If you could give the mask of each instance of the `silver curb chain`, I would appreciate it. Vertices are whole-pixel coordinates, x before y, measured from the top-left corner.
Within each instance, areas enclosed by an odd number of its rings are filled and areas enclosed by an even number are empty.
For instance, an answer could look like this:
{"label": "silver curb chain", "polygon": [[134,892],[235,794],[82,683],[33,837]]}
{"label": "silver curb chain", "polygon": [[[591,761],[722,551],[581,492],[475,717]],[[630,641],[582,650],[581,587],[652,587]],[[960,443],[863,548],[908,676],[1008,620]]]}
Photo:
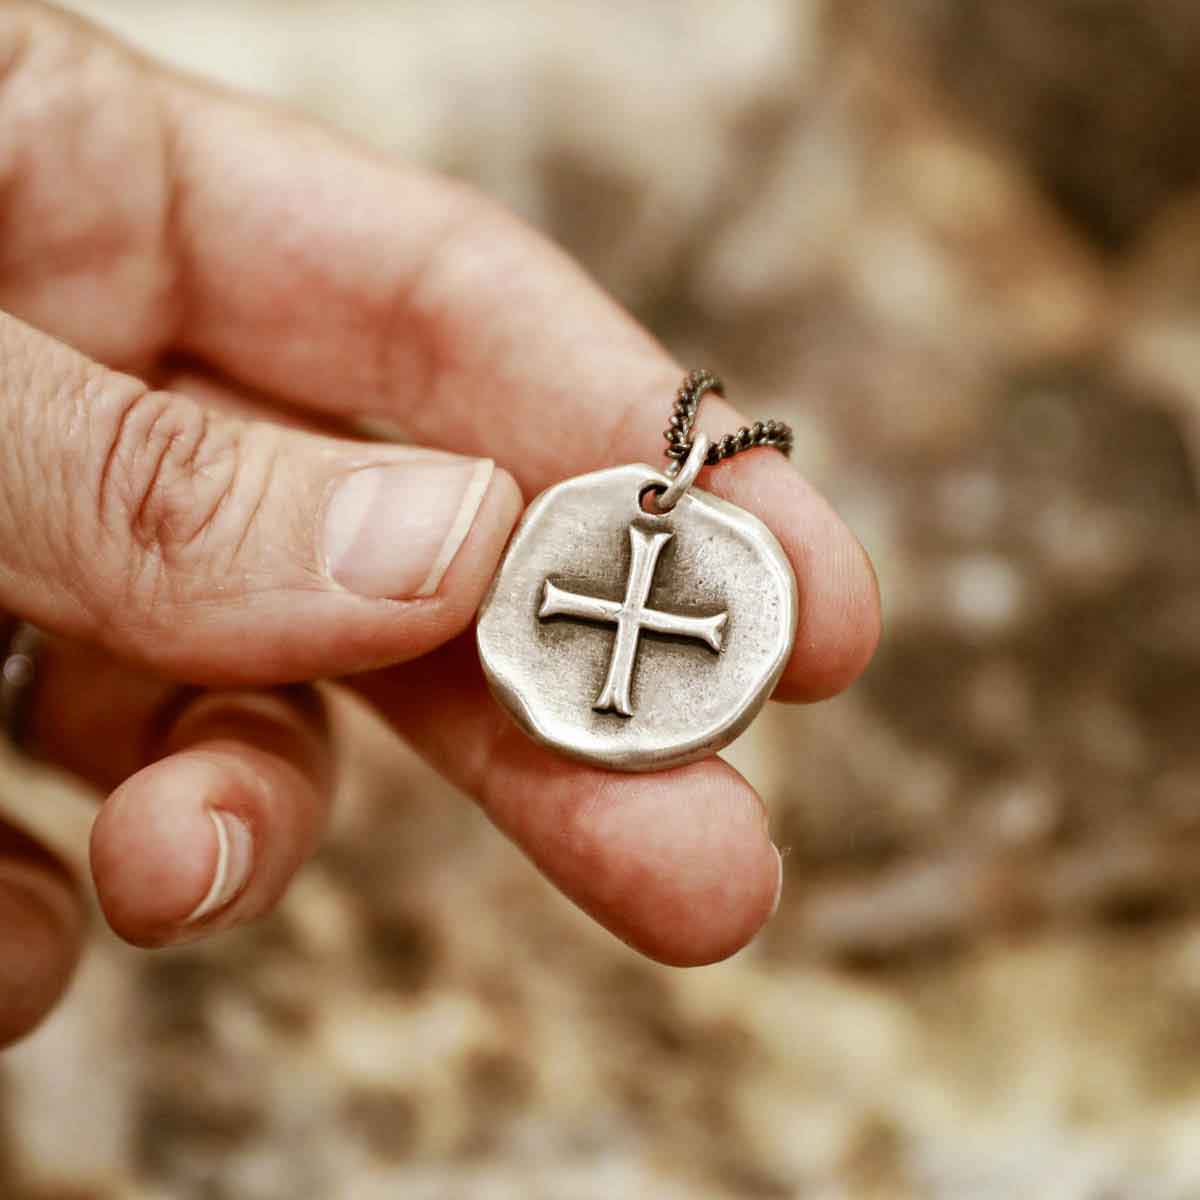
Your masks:
{"label": "silver curb chain", "polygon": [[[667,445],[666,454],[674,463],[673,470],[686,459],[691,449],[693,429],[699,405],[704,396],[710,392],[725,397],[724,383],[716,374],[701,368],[690,371],[677,391],[669,424],[663,435]],[[710,445],[704,460],[705,465],[714,465],[743,451],[760,446],[774,447],[786,456],[790,455],[793,445],[793,430],[786,422],[769,419],[739,428],[736,432],[725,435]]]}

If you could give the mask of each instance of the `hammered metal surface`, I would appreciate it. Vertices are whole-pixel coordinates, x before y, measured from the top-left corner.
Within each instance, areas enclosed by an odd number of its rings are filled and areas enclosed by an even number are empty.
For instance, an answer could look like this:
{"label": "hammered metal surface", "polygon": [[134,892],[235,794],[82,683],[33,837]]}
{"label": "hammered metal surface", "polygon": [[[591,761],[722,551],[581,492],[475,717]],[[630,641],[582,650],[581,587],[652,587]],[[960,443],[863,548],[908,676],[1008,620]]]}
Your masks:
{"label": "hammered metal surface", "polygon": [[[668,515],[643,512],[638,496],[649,485],[666,486],[667,479],[651,467],[632,464],[571,479],[544,492],[529,506],[480,613],[477,635],[481,661],[493,692],[534,739],[573,757],[619,770],[654,770],[690,762],[722,748],[745,728],[773,689],[792,649],[798,608],[795,579],[778,541],[756,517],[703,491],[692,489]],[[628,679],[628,704],[611,705],[612,673],[618,654],[618,609],[625,605],[627,645],[636,625],[636,646]],[[637,547],[652,539],[659,548],[644,606],[626,603]],[[678,637],[660,632],[677,621],[682,629],[722,615],[719,638]]]}

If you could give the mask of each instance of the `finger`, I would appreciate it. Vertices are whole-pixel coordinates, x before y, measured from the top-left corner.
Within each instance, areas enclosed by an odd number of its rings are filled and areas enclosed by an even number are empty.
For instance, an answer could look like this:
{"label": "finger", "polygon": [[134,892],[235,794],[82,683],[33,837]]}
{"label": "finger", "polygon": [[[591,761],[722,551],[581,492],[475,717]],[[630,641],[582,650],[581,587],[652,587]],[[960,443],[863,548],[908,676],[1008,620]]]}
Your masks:
{"label": "finger", "polygon": [[67,985],[80,954],[84,925],[83,912],[75,883],[61,865],[28,838],[8,827],[0,825],[0,1048],[8,1045],[32,1031],[54,1006]]}
{"label": "finger", "polygon": [[0,501],[0,604],[65,636],[94,641],[125,657],[198,683],[270,683],[356,670],[421,654],[465,628],[481,599],[520,507],[513,480],[488,461],[329,438],[217,413],[176,393],[152,391],[132,377],[105,370],[15,319],[0,315],[0,391],[7,434],[0,449],[5,488]]}
{"label": "finger", "polygon": [[51,638],[41,651],[29,731],[41,757],[112,794],[94,824],[92,843],[93,871],[103,907],[115,929],[134,943],[147,945],[191,939],[259,916],[275,903],[292,874],[319,840],[329,805],[332,753],[320,698],[308,688],[293,687],[268,693],[204,693],[138,672],[96,649]]}
{"label": "finger", "polygon": [[[559,887],[624,940],[662,961],[688,965],[720,959],[748,941],[768,916],[778,890],[778,860],[770,846],[761,802],[737,774],[717,760],[658,776],[615,776],[568,763],[530,744],[494,707],[479,677],[470,639],[461,639],[444,652],[409,668],[374,673],[351,681],[445,774],[478,797],[491,817]],[[178,688],[144,677],[86,647],[50,642],[42,659],[31,733],[50,760],[116,793],[100,817],[94,837],[96,877],[110,918],[120,933],[141,945],[185,939],[198,933],[181,920],[212,889],[214,832],[197,814],[203,799],[174,768],[172,758],[138,774],[147,759],[157,757],[178,710]],[[280,809],[288,846],[312,811],[301,792]],[[116,799],[132,793],[145,812],[117,808]],[[254,841],[266,854],[281,853],[273,836]],[[289,855],[284,849],[283,879],[303,855]],[[228,919],[242,920],[260,910],[235,907]],[[248,730],[240,719],[233,730],[240,740]]]}
{"label": "finger", "polygon": [[[28,735],[39,756],[107,793],[160,755],[164,727],[179,711],[180,686],[167,678],[137,669],[99,648],[59,638],[44,639],[39,655],[35,701],[29,716]],[[265,419],[312,431],[331,432],[318,415],[284,407],[270,398],[246,392],[191,366],[169,366],[161,375],[161,385],[217,411],[243,418]]]}
{"label": "finger", "polygon": [[[427,444],[485,453],[512,469],[529,494],[563,475],[619,461],[657,460],[660,422],[679,370],[656,344],[547,243],[468,191],[398,168],[308,126],[165,75],[69,18],[38,6],[14,5],[0,19],[0,50],[10,49],[5,71],[7,161],[22,167],[0,175],[7,205],[0,298],[33,320],[109,361],[141,366],[172,345],[192,350],[243,383],[329,412],[384,415]],[[831,512],[777,461],[761,479],[741,460],[720,469],[729,498],[764,517],[780,536],[796,569],[803,600],[802,631],[780,693],[804,699],[824,695],[851,680],[870,656],[879,628],[877,593],[866,558]],[[715,399],[701,413],[705,431],[722,434],[739,418]],[[28,103],[53,81],[54,109]],[[120,124],[97,119],[111,110],[123,113]]]}
{"label": "finger", "polygon": [[[801,645],[807,644],[807,668],[799,679],[785,680],[776,697],[787,699],[816,699],[835,693],[845,680],[848,663],[878,640],[879,628],[862,628],[860,623],[873,617],[878,622],[878,589],[868,560],[866,573],[862,572],[863,554],[856,540],[843,538],[844,526],[820,496],[798,476],[791,476],[791,483],[808,496],[803,506],[809,513],[808,539],[805,545],[794,549],[793,556],[807,559],[801,578],[822,574],[831,581],[828,594],[844,600],[844,609],[831,611],[823,606],[806,604],[797,637]],[[165,384],[221,411],[280,420],[300,428],[321,429],[321,422],[331,418],[239,390],[193,369],[172,373]],[[779,481],[779,473],[772,469],[770,453],[749,455],[740,466],[740,484],[764,495]],[[730,471],[722,468],[709,472],[704,484],[714,491],[735,500],[726,483]],[[858,594],[866,586],[868,595]]]}
{"label": "finger", "polygon": [[295,689],[288,693],[216,694],[195,699],[172,723],[165,737],[165,755],[121,784],[102,806],[93,830],[91,849],[92,868],[101,905],[114,931],[136,945],[153,946],[186,941],[254,919],[270,910],[279,900],[292,876],[316,848],[324,827],[332,785],[329,749],[321,710],[307,690]]}
{"label": "finger", "polygon": [[[177,227],[188,261],[188,320],[180,332],[185,345],[240,380],[329,412],[390,417],[416,442],[499,459],[529,496],[565,476],[627,461],[659,462],[670,401],[681,371],[665,352],[555,247],[479,197],[416,171],[401,170],[297,122],[179,83],[167,85],[179,181]],[[791,699],[821,698],[856,678],[873,653],[880,631],[878,588],[866,554],[832,509],[773,451],[758,451],[706,472],[701,484],[762,517],[778,535],[797,574],[803,606],[799,639],[780,693]],[[716,437],[744,423],[744,416],[715,396],[701,407],[700,426]]]}
{"label": "finger", "polygon": [[499,712],[483,684],[470,640],[464,637],[424,661],[351,681],[434,766],[477,799],[495,824],[518,844],[551,881],[615,935],[649,956],[672,965],[695,965],[721,960],[747,943],[772,913],[780,890],[781,862],[769,838],[762,802],[742,777],[718,758],[653,776],[609,773],[567,761],[533,744]]}
{"label": "finger", "polygon": [[82,780],[104,795],[162,756],[164,735],[180,710],[182,702],[199,694],[194,689],[137,669],[96,647],[47,637],[38,653],[36,676],[24,733],[37,758]]}

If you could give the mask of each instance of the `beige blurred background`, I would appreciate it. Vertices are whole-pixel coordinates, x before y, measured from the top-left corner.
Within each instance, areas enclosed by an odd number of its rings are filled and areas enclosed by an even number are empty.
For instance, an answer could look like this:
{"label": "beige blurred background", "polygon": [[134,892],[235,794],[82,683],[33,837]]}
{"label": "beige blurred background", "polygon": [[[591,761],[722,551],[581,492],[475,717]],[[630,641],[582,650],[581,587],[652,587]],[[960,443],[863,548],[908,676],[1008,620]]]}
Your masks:
{"label": "beige blurred background", "polygon": [[[178,64],[289,102],[389,149],[476,181],[561,241],[686,361],[721,369],[746,410],[795,422],[798,466],[830,495],[876,557],[889,627],[876,664],[850,694],[824,707],[771,711],[732,753],[767,796],[788,869],[780,915],[755,945],[727,965],[679,974],[647,964],[570,910],[472,808],[374,733],[329,845],[269,923],[201,948],[146,956],[99,937],[66,1007],[37,1037],[0,1061],[0,1196],[14,1200],[621,1200],[1008,1200],[1188,1200],[1200,1196],[1200,111],[1200,7],[1191,0],[613,0],[94,0],[77,6]],[[41,783],[37,805],[67,826],[68,799]]]}

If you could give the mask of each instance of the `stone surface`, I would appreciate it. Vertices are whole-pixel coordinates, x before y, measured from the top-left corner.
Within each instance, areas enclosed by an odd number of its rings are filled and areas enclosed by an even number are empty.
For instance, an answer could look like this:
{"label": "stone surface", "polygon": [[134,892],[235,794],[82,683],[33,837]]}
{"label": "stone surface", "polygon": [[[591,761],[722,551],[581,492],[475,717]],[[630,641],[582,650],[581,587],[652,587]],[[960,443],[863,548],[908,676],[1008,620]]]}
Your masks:
{"label": "stone surface", "polygon": [[719,368],[746,410],[795,422],[798,464],[838,505],[876,557],[889,627],[877,664],[850,694],[821,708],[773,709],[731,753],[765,793],[788,869],[779,918],[736,962],[688,974],[649,967],[570,910],[476,814],[374,732],[327,847],[270,922],[208,946],[147,957],[100,940],[70,1002],[44,1032],[0,1065],[0,1193],[15,1200],[150,1198],[744,1198],[1186,1200],[1200,1194],[1200,738],[1200,531],[1195,480],[1200,451],[1200,192],[1191,81],[1200,67],[1195,6],[1186,0],[951,4],[944,0],[760,0],[565,5],[559,0],[390,5],[379,0],[91,0],[90,11],[178,63],[284,99],[376,142],[479,183],[556,236],[687,361]]}

